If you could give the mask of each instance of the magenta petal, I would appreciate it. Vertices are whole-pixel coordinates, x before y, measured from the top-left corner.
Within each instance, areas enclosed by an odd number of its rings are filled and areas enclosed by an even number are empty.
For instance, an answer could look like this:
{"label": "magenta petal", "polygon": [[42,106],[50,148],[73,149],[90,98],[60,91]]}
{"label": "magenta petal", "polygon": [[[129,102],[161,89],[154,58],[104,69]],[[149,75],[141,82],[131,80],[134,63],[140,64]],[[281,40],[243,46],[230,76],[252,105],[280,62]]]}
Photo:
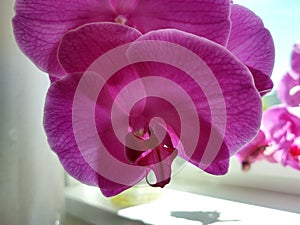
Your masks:
{"label": "magenta petal", "polygon": [[[128,188],[142,179],[144,175],[143,173],[138,176],[134,176],[134,172],[130,179],[134,182],[128,185],[116,182],[108,177],[104,176],[98,172],[96,166],[106,162],[103,158],[101,162],[101,152],[90,152],[88,156],[92,157],[93,161],[87,161],[88,157],[83,155],[83,150],[79,148],[79,146],[74,134],[74,122],[72,118],[74,114],[74,103],[73,101],[76,89],[82,76],[81,74],[72,74],[53,83],[48,91],[45,108],[44,121],[44,125],[48,140],[52,150],[57,154],[66,171],[71,175],[83,183],[100,187],[101,190],[105,196],[112,196],[117,194]],[[82,130],[83,134],[91,145],[85,147],[90,148],[94,146],[93,144],[98,137],[88,137],[88,131]],[[111,117],[103,107],[100,116],[103,118],[101,123],[107,125],[109,121],[105,119]],[[121,173],[124,171],[113,171],[115,168],[111,165],[106,169],[111,171],[112,173],[121,174],[121,176],[129,176]],[[90,103],[88,95],[83,96],[88,93],[80,93],[85,100],[84,104],[93,104],[93,102]],[[86,122],[84,121],[74,121],[83,124]],[[116,147],[121,146],[116,143]],[[83,112],[85,108],[83,104]],[[124,150],[120,149],[121,153]],[[108,100],[109,96],[105,99]],[[85,128],[81,126],[83,130]]]}
{"label": "magenta petal", "polygon": [[247,172],[250,168],[252,163],[263,159],[263,154],[264,150],[268,147],[268,143],[264,134],[260,129],[256,137],[243,147],[236,155],[237,158],[242,165],[242,170]]}
{"label": "magenta petal", "polygon": [[298,74],[293,74],[295,76],[290,76],[292,75],[290,73],[286,73],[280,81],[277,88],[277,95],[281,102],[289,106],[300,106],[300,75],[296,76]]}
{"label": "magenta petal", "polygon": [[292,58],[291,62],[293,71],[299,74],[300,74],[300,41],[296,42],[298,43],[295,43],[292,54]]}
{"label": "magenta petal", "polygon": [[13,20],[14,31],[17,42],[22,51],[42,70],[55,75],[64,75],[65,71],[59,66],[57,59],[57,49],[59,41],[63,34],[69,30],[84,24],[99,21],[114,21],[115,15],[108,0],[99,1],[93,0],[83,0],[79,1],[75,0],[50,0],[46,1],[42,0],[36,0],[32,1],[24,0],[17,0],[15,6],[16,15]]}
{"label": "magenta petal", "polygon": [[[128,18],[127,25],[135,27],[143,33],[154,30],[165,28],[173,28],[181,30],[205,37],[218,43],[225,45],[228,38],[230,27],[229,15],[230,9],[229,1],[223,0],[211,0],[201,1],[197,0],[187,1],[161,0],[140,0],[136,6],[136,8]],[[122,0],[117,2],[123,2]]]}
{"label": "magenta petal", "polygon": [[140,1],[141,0],[129,0],[131,1],[125,0],[110,0],[113,8],[114,8],[117,13],[117,14],[125,16],[126,15],[130,14],[134,10],[136,6]]}
{"label": "magenta petal", "polygon": [[284,165],[288,165],[297,170],[300,170],[300,137],[296,138],[293,144],[290,148],[290,150],[287,154],[286,159],[284,163],[286,164]]}
{"label": "magenta petal", "polygon": [[229,159],[223,159],[225,160],[218,161],[211,163],[208,167],[204,169],[204,171],[210,174],[217,175],[223,175],[227,173],[228,172],[229,164]]}
{"label": "magenta petal", "polygon": [[268,93],[273,89],[273,82],[270,76],[265,74],[260,71],[250,67],[248,67],[250,71],[252,74],[254,81],[255,86],[259,92],[261,96],[263,96]]}
{"label": "magenta petal", "polygon": [[[100,23],[93,23],[82,26],[80,28],[70,31],[64,35],[60,43],[58,54],[59,61],[63,68],[69,73],[88,71],[91,64],[97,65],[97,60],[99,60],[100,56],[105,57],[106,55],[104,54],[117,47],[121,46],[125,46],[135,40],[141,35],[140,32],[133,28],[121,24],[106,22],[102,22]],[[114,98],[123,87],[126,84],[134,79],[138,78],[138,76],[134,70],[129,65],[121,73],[117,73],[108,80],[109,88],[112,98]],[[113,70],[116,64],[112,64],[109,69],[99,68],[98,72],[104,76],[109,75],[106,70]],[[126,60],[122,54],[119,61]],[[121,107],[121,104],[126,105],[126,101],[118,105]],[[117,57],[114,53],[112,57]],[[116,71],[120,69],[116,67]],[[119,52],[115,53],[119,55]],[[117,59],[112,59],[113,61]]]}
{"label": "magenta petal", "polygon": [[[153,87],[159,89],[159,96],[166,101],[171,101],[180,116],[178,120],[176,114],[162,117],[174,132],[170,134],[174,147],[179,150],[179,155],[197,166],[214,174],[222,174],[227,171],[226,160],[254,137],[259,129],[261,116],[261,99],[253,83],[252,77],[248,69],[233,55],[225,48],[207,39],[198,37],[181,31],[170,29],[148,32],[132,44],[128,51],[128,57],[134,62],[145,58],[153,62],[136,63],[135,68],[140,75],[150,80]],[[166,108],[161,104],[156,104],[153,110],[158,112]],[[144,82],[146,93],[152,93],[151,85]],[[183,122],[179,121],[186,115],[194,116],[194,112],[197,118],[191,117]],[[180,129],[188,129],[186,133]],[[196,140],[196,147],[192,144]]]}
{"label": "magenta petal", "polygon": [[296,109],[298,112],[297,116],[296,114],[290,112],[288,108],[282,105],[278,105],[280,106],[274,106],[264,111],[262,121],[262,129],[266,135],[267,139],[270,139],[272,135],[272,132],[274,132],[279,129],[285,129],[284,124],[289,123],[290,123],[289,132],[293,133],[296,137],[300,136],[300,121],[299,112],[296,107]]}
{"label": "magenta petal", "polygon": [[259,156],[259,150],[265,150],[263,149],[267,146],[267,142],[264,134],[263,131],[260,130],[256,137],[250,142],[241,149],[236,155],[237,159],[238,158],[241,163],[246,160],[247,160],[251,163],[257,160],[257,156]]}
{"label": "magenta petal", "polygon": [[[299,112],[300,112],[298,107],[292,108],[284,107],[286,106],[279,105],[267,109],[263,114],[262,125],[262,129],[265,134],[270,146],[265,152],[265,158],[271,162],[281,162],[284,166],[289,165],[297,169],[299,165],[300,148],[300,121]],[[295,111],[292,111],[293,108]]]}
{"label": "magenta petal", "polygon": [[68,73],[79,72],[87,70],[89,66],[103,54],[108,51],[123,44],[129,43],[134,41],[141,35],[140,32],[133,28],[123,25],[115,23],[105,22],[95,23],[85,25],[75,30],[70,31],[64,35],[60,43],[58,54],[59,60],[62,66]]}
{"label": "magenta petal", "polygon": [[[260,92],[264,93],[269,90],[271,85],[271,80],[265,82],[266,78],[260,78],[260,76],[270,76],[272,72],[274,64],[274,44],[271,36],[269,31],[265,28],[263,23],[260,18],[251,11],[245,7],[234,4],[232,4],[231,9],[231,16],[232,26],[228,43],[228,49],[241,60],[244,64],[248,66],[253,74],[255,81],[257,87]],[[264,82],[261,84],[260,82]]]}

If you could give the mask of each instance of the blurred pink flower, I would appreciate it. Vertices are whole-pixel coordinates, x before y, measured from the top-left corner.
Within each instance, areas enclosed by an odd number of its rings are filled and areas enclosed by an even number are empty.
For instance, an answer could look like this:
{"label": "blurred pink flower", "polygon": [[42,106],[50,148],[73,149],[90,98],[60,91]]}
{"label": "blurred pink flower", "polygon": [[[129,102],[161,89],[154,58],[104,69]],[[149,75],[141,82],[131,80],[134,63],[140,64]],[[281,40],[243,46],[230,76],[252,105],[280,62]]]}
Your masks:
{"label": "blurred pink flower", "polygon": [[236,155],[237,158],[242,165],[242,170],[246,172],[247,171],[251,168],[251,164],[257,161],[263,160],[264,158],[264,152],[267,147],[268,147],[268,143],[263,132],[260,129],[259,132],[254,139],[244,146]]}
{"label": "blurred pink flower", "polygon": [[296,74],[300,74],[300,40],[295,43],[292,53],[291,64],[291,65],[293,72],[298,73]]}
{"label": "blurred pink flower", "polygon": [[282,105],[276,105],[263,112],[261,129],[255,138],[241,149],[236,155],[237,158],[242,165],[243,171],[248,171],[250,168],[252,163],[262,160],[266,160],[272,163],[280,163],[284,166],[289,166],[300,171],[300,108],[298,107],[288,108]]}
{"label": "blurred pink flower", "polygon": [[290,71],[284,75],[279,84],[277,90],[277,95],[281,102],[289,106],[300,106],[300,42],[297,42],[294,46],[292,53],[291,66],[292,67]]}
{"label": "blurred pink flower", "polygon": [[[286,107],[281,105],[282,106],[275,106],[268,109],[263,113],[262,126],[261,128],[264,132],[268,141],[269,146],[264,153],[265,158],[271,162],[277,162],[281,163],[285,166],[290,166],[296,169],[300,169],[299,153],[300,141],[299,143],[300,133],[300,119],[299,114],[292,113],[290,109]],[[300,108],[297,108],[292,110],[300,112]]]}

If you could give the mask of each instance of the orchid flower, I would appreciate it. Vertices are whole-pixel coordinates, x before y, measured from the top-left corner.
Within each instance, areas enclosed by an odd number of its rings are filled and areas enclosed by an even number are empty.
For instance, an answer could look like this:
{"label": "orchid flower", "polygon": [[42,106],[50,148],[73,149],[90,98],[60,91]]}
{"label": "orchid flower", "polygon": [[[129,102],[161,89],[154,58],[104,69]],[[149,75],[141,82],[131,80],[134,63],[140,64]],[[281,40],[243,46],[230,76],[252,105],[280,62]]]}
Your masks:
{"label": "orchid flower", "polygon": [[292,54],[291,66],[292,68],[289,72],[284,75],[282,79],[281,79],[277,89],[277,95],[280,100],[285,104],[289,106],[300,106],[300,42],[299,42],[294,45],[294,46]]}
{"label": "orchid flower", "polygon": [[[16,15],[13,22],[16,39],[23,52],[42,70],[50,74],[53,81],[48,92],[45,106],[44,125],[51,149],[56,153],[67,172],[83,183],[99,187],[105,196],[113,196],[135,185],[145,178],[151,186],[163,187],[170,182],[174,160],[180,158],[211,174],[222,175],[228,171],[229,158],[256,135],[261,121],[261,96],[271,90],[272,84],[270,77],[274,62],[274,48],[271,36],[258,16],[246,8],[233,4],[228,0],[196,0],[192,1],[148,0],[127,1],[123,0],[63,0],[59,1],[25,0],[17,0],[15,5]],[[156,180],[152,183],[148,177],[152,171]]]}
{"label": "orchid flower", "polygon": [[281,163],[285,166],[290,166],[296,169],[300,170],[300,121],[299,108],[297,107],[291,112],[292,108],[287,108],[281,105],[282,106],[275,106],[268,109],[263,113],[262,125],[262,129],[266,136],[267,141],[268,139],[269,146],[264,153],[266,159],[272,162],[277,162]]}
{"label": "orchid flower", "polygon": [[[59,58],[62,66],[67,70],[69,74],[51,85],[47,98],[45,109],[45,128],[51,148],[57,153],[66,170],[77,179],[87,184],[99,186],[105,196],[114,195],[136,184],[153,171],[157,181],[150,185],[163,187],[170,181],[172,160],[180,157],[209,173],[219,175],[227,172],[229,157],[255,136],[260,124],[261,114],[261,103],[260,96],[253,83],[250,71],[236,57],[223,47],[207,39],[173,29],[165,29],[142,34],[135,29],[120,24],[110,23],[98,23],[84,26],[65,35],[60,44]],[[96,72],[101,73],[116,66],[116,62],[122,61],[122,52],[117,48],[122,43],[131,43],[124,49],[126,58],[131,64],[118,71],[104,83],[100,93],[97,84],[102,82],[99,76],[92,76]],[[203,65],[191,61],[193,56],[204,61]],[[113,50],[105,54],[102,45]],[[175,65],[184,65],[188,68],[179,70]],[[181,52],[182,48],[188,50],[188,54]],[[91,67],[87,61],[96,61]],[[192,77],[184,70],[189,71],[196,76]],[[120,140],[116,133],[122,133]],[[159,139],[161,132],[166,133]],[[163,118],[157,121],[152,118]],[[96,62],[99,55],[101,60]],[[106,63],[101,63],[102,58]],[[76,71],[88,71],[80,73]]]}
{"label": "orchid flower", "polygon": [[243,171],[248,171],[253,163],[260,160],[266,160],[272,163],[280,163],[285,166],[290,166],[295,169],[300,170],[300,120],[299,107],[286,107],[282,105],[278,105],[270,108],[263,112],[261,129],[256,137],[239,151],[236,156],[242,165]]}
{"label": "orchid flower", "polygon": [[300,39],[299,41],[295,43],[292,53],[291,62],[292,71],[298,74],[300,74]]}
{"label": "orchid flower", "polygon": [[267,109],[263,112],[261,129],[258,135],[249,143],[242,148],[236,155],[242,165],[242,169],[246,171],[250,169],[251,164],[259,160],[266,160],[273,163],[280,163],[286,166],[288,165],[300,171],[300,135],[299,131],[300,127],[300,111],[299,107],[300,101],[300,48],[299,42],[294,45],[291,60],[291,69],[288,73],[284,75],[279,84],[277,90],[277,95],[283,104],[281,105],[277,105]]}
{"label": "orchid flower", "polygon": [[113,22],[123,24],[134,28],[142,33],[146,33],[152,30],[167,28],[173,28],[201,36],[226,47],[249,68],[254,78],[257,88],[262,96],[272,89],[273,84],[270,78],[274,63],[274,46],[272,38],[269,32],[264,26],[260,18],[248,9],[232,3],[228,0],[204,0],[182,1],[160,0],[136,0],[132,1],[120,0],[62,0],[58,1],[50,0],[16,0],[15,10],[16,14],[13,20],[15,36],[20,48],[40,69],[49,73],[52,79],[66,75],[67,71],[62,66],[57,57],[60,41],[64,34],[71,30],[87,24],[101,22]]}
{"label": "orchid flower", "polygon": [[251,164],[257,161],[265,159],[264,158],[264,152],[267,147],[268,147],[268,143],[265,136],[264,132],[260,130],[259,132],[254,139],[241,148],[237,154],[235,155],[239,161],[242,165],[242,170],[246,172],[247,171],[251,168]]}

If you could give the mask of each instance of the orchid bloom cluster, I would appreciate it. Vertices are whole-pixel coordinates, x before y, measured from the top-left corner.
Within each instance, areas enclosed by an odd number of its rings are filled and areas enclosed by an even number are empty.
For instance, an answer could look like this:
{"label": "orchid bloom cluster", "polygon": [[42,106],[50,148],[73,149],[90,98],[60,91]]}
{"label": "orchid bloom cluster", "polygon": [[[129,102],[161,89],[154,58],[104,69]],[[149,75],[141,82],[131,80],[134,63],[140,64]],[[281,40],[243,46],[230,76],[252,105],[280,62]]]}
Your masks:
{"label": "orchid bloom cluster", "polygon": [[[229,158],[256,135],[260,127],[262,107],[260,97],[272,90],[273,84],[270,78],[274,63],[274,44],[270,34],[259,17],[247,8],[234,4],[229,0],[94,0],[16,0],[13,24],[16,40],[20,48],[40,70],[48,73],[51,81],[45,104],[44,125],[50,147],[58,156],[66,171],[81,182],[99,187],[105,196],[113,196],[135,185],[144,179],[153,187],[163,187],[169,183],[173,172],[175,160],[181,158],[208,173],[220,176],[228,171]],[[150,181],[150,174],[154,175],[154,181]]]}
{"label": "orchid bloom cluster", "polygon": [[267,109],[263,113],[261,129],[256,137],[239,152],[237,156],[242,165],[243,170],[247,171],[253,162],[260,160],[266,160],[273,163],[280,163],[284,166],[289,166],[297,170],[300,170],[300,42],[297,42],[294,46],[291,59],[291,70],[283,76],[276,91],[277,95],[282,104],[273,106]]}

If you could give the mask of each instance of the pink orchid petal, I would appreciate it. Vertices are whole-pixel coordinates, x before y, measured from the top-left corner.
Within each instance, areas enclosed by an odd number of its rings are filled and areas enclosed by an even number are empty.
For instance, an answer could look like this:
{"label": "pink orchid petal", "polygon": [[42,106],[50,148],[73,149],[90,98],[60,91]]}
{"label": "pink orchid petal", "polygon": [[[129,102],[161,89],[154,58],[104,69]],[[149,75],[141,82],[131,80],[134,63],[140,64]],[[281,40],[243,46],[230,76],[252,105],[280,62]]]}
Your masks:
{"label": "pink orchid petal", "polygon": [[273,82],[269,75],[267,75],[258,70],[255,69],[251,67],[248,67],[253,76],[255,86],[259,92],[261,96],[263,96],[268,93],[273,89]]}
{"label": "pink orchid petal", "polygon": [[[252,163],[260,158],[258,157],[262,152],[267,145],[267,142],[264,134],[263,131],[259,130],[259,132],[255,138],[250,142],[244,146],[243,147],[236,155],[236,156],[241,163],[245,160],[247,160],[251,163]],[[261,149],[261,153],[260,151]]]}
{"label": "pink orchid petal", "polygon": [[[300,139],[300,122],[299,111],[298,107],[288,108],[282,105],[278,105],[267,109],[263,114],[262,125],[262,129],[266,135],[268,141],[270,146],[265,152],[265,157],[268,161],[273,162],[281,162],[284,166],[288,165],[296,169],[300,168],[299,167]],[[291,111],[295,108],[296,108],[296,112]]]}
{"label": "pink orchid petal", "polygon": [[[230,9],[229,1],[225,0],[208,0],[204,1],[196,0],[189,1],[159,0],[139,0],[135,9],[128,18],[127,25],[135,27],[143,33],[153,30],[165,28],[174,28],[208,38],[220,44],[225,45],[228,38],[230,27],[229,15]],[[117,1],[121,3],[125,1]]]}
{"label": "pink orchid petal", "polygon": [[280,81],[277,88],[276,92],[278,97],[281,101],[283,103],[289,106],[293,106],[292,107],[296,106],[300,106],[300,75],[298,78],[294,79],[294,78],[290,73],[286,73]]}
{"label": "pink orchid petal", "polygon": [[278,128],[283,128],[283,124],[290,122],[291,124],[290,131],[298,137],[299,135],[300,137],[300,120],[299,115],[295,114],[286,107],[282,105],[278,105],[280,106],[274,106],[269,108],[265,111],[264,111],[262,119],[262,129],[266,135],[267,139],[270,139],[271,131],[275,128],[273,127],[278,126]]}
{"label": "pink orchid petal", "polygon": [[300,137],[297,137],[294,142],[294,144],[290,147],[290,151],[288,152],[287,153],[285,164],[286,165],[290,166],[295,169],[298,170],[300,170]]}
{"label": "pink orchid petal", "polygon": [[225,160],[218,161],[211,163],[208,167],[204,169],[204,171],[210,174],[217,175],[223,175],[227,173],[228,172],[229,164],[229,159],[223,159]]}
{"label": "pink orchid petal", "polygon": [[[187,157],[188,148],[184,149],[184,145],[188,146],[191,139],[183,140],[183,148],[177,145],[179,143],[173,143],[174,147],[178,147],[179,155],[183,157],[201,168],[205,168],[206,159],[203,160],[205,151],[217,153],[211,163],[219,162],[223,165],[216,166],[211,171],[208,167],[208,171],[214,174],[223,174],[228,170],[224,168],[227,163],[221,162],[227,159],[255,136],[260,126],[261,112],[261,102],[259,94],[253,84],[252,77],[247,68],[233,55],[224,48],[204,38],[201,38],[178,30],[164,29],[166,30],[153,31],[141,36],[131,47],[128,51],[128,57],[137,62],[139,57],[143,58],[146,54],[150,61],[168,60],[163,64],[161,63],[147,62],[136,64],[135,67],[141,77],[158,76],[163,84],[164,80],[160,78],[165,78],[181,86],[184,91],[190,96],[197,110],[198,118],[200,122],[200,130],[199,141],[194,151],[190,157]],[[158,43],[157,49],[158,53],[154,55],[152,44],[142,43],[146,40],[164,41],[164,43],[172,43],[181,46],[197,55],[204,63],[200,69],[191,71],[196,74],[200,71],[203,71],[201,78],[201,89],[193,79],[200,79],[196,77],[192,78],[182,71],[176,68],[184,63],[190,67],[197,66],[195,62],[188,62],[189,54],[185,55],[173,46],[166,47],[162,43]],[[182,124],[178,123],[178,119],[171,114],[163,118],[170,127],[174,130],[175,134],[170,133],[171,139],[178,141]],[[187,114],[193,107],[187,103],[183,95],[179,93],[179,88],[174,88],[172,95],[179,102],[181,102],[181,107],[176,108],[177,111],[185,108]],[[160,92],[161,96],[167,96],[171,95],[171,89],[166,82]],[[197,126],[195,121],[189,121],[185,126],[193,128]],[[221,146],[215,151],[216,146],[212,141],[216,142],[217,139],[222,140]],[[161,104],[155,104],[153,110],[157,111],[161,110]],[[210,82],[212,76],[217,81],[217,85]],[[211,124],[213,114],[218,123]],[[224,112],[220,104],[223,100],[225,105]],[[215,94],[219,87],[221,94]],[[207,67],[212,73],[207,75]],[[197,131],[188,133],[193,136]],[[223,127],[225,134],[224,138],[222,134]],[[152,86],[159,86],[159,82]],[[225,120],[225,124],[221,125]]]}
{"label": "pink orchid petal", "polygon": [[[227,48],[241,60],[244,64],[248,66],[253,74],[255,81],[257,87],[260,92],[264,93],[269,90],[272,85],[272,81],[265,78],[259,78],[264,75],[266,76],[270,76],[272,72],[274,64],[274,44],[271,36],[269,31],[265,28],[263,23],[259,17],[255,15],[252,11],[240,5],[232,4],[231,9],[231,17],[232,26]],[[262,80],[263,84],[260,83]]]}
{"label": "pink orchid petal", "polygon": [[172,27],[208,37],[213,40],[224,45],[228,38],[230,23],[228,18],[229,12],[229,5],[228,1],[221,0],[215,1],[210,0],[204,3],[201,1],[187,2],[183,1],[179,3],[172,1],[129,1],[116,0],[110,1],[106,0],[100,1],[95,0],[69,1],[63,0],[59,1],[49,0],[51,1],[33,0],[29,1],[23,0],[17,0],[15,6],[16,15],[13,20],[14,31],[16,39],[21,50],[42,70],[57,76],[61,76],[66,74],[57,61],[57,50],[59,41],[63,34],[70,30],[85,24],[96,22],[114,22],[125,23],[133,27],[137,27],[140,31],[145,32],[150,30],[168,27]]}
{"label": "pink orchid petal", "polygon": [[[129,67],[124,68],[116,73],[112,78],[108,80],[101,91],[97,89],[97,84],[98,80],[88,80],[89,73],[88,68],[100,55],[122,44],[132,41],[140,35],[136,30],[119,24],[105,23],[97,23],[83,26],[66,34],[61,42],[60,47],[59,55],[62,65],[65,66],[68,72],[83,71],[88,70],[84,75],[70,75],[53,83],[48,94],[48,100],[46,104],[45,117],[45,127],[51,147],[58,155],[67,171],[82,182],[86,183],[85,176],[90,176],[91,171],[97,175],[94,179],[99,179],[98,184],[93,180],[92,184],[100,187],[101,191],[107,196],[114,195],[132,186],[141,180],[146,174],[146,169],[140,168],[135,169],[132,165],[128,170],[128,160],[125,156],[125,148],[116,137],[114,128],[111,123],[111,115],[110,111],[115,98],[122,86],[131,82],[137,78],[135,71]],[[60,136],[64,138],[65,134],[72,136],[72,140],[68,142],[73,145],[73,151],[62,143],[52,144]],[[65,160],[74,156],[75,159],[79,158],[83,160],[82,165],[77,166],[77,171],[73,171],[72,160]],[[91,121],[95,120],[95,127],[96,135],[90,137],[90,130],[94,128],[88,125]],[[91,104],[95,116],[85,117]],[[79,108],[76,108],[76,97],[75,93],[82,99]],[[68,124],[68,128],[54,129],[59,124]],[[100,92],[94,100],[90,95],[93,94],[93,89]],[[125,184],[117,181],[121,176],[127,179]],[[78,133],[83,135],[83,139],[74,139]],[[103,147],[97,147],[99,137],[102,142]],[[51,104],[51,102],[56,101],[61,98],[60,104]],[[126,108],[126,101],[122,104],[118,105]],[[90,34],[94,34],[96,38],[90,39]],[[121,109],[121,116],[127,117]],[[82,83],[88,87],[80,88]],[[86,59],[86,61],[80,61],[80,59]],[[102,171],[104,166],[106,171]],[[104,73],[107,71],[98,71]],[[49,108],[48,105],[53,106]]]}
{"label": "pink orchid petal", "polygon": [[63,34],[72,29],[84,24],[99,21],[114,21],[115,14],[108,0],[99,1],[95,0],[83,0],[79,1],[75,0],[59,0],[61,1],[51,0],[46,1],[42,0],[17,0],[15,6],[16,15],[13,20],[14,30],[16,39],[20,48],[40,69],[54,75],[64,75],[65,71],[60,66],[57,60],[57,50],[59,41]]}
{"label": "pink orchid petal", "polygon": [[[88,164],[80,151],[73,132],[72,113],[74,95],[79,82],[82,76],[81,74],[73,74],[67,76],[64,78],[57,81],[52,84],[48,92],[45,106],[44,123],[45,130],[47,134],[49,143],[51,148],[58,156],[66,171],[71,175],[80,181],[86,184],[100,187],[102,193],[106,196],[112,196],[117,194],[130,187],[130,186],[111,181],[100,174]],[[103,117],[108,116],[105,110],[101,110],[101,116]],[[138,182],[142,177],[136,177],[134,182]],[[117,173],[123,172],[121,170]]]}
{"label": "pink orchid petal", "polygon": [[124,16],[129,14],[133,12],[131,11],[134,11],[136,6],[140,1],[141,0],[129,0],[131,1],[125,0],[110,0],[112,5],[112,6],[119,15],[124,15]]}
{"label": "pink orchid petal", "polygon": [[[65,70],[69,73],[82,72],[88,70],[91,65],[101,56],[107,52],[121,45],[124,45],[132,42],[138,38],[141,34],[140,32],[133,28],[121,24],[106,22],[102,22],[98,23],[93,23],[82,26],[65,34],[61,40],[58,52],[58,56],[60,63]],[[129,66],[123,69],[123,72],[118,72],[108,80],[109,89],[113,99],[123,87],[122,86],[139,77],[135,70]],[[126,102],[119,102],[119,107],[126,108]],[[123,76],[123,74],[131,74],[128,76]],[[104,70],[100,72],[107,72]]]}
{"label": "pink orchid petal", "polygon": [[277,149],[276,146],[267,148],[263,155],[264,159],[266,159],[268,162],[273,163],[281,163],[286,156],[285,151],[284,153],[284,149]]}
{"label": "pink orchid petal", "polygon": [[128,43],[132,42],[138,38],[142,34],[137,30],[127,26],[115,23],[105,22],[99,23],[93,23],[85,25],[77,29],[70,31],[64,35],[60,43],[58,54],[59,60],[63,68],[69,73],[79,72],[87,70],[89,66],[103,54],[108,51],[118,46]]}
{"label": "pink orchid petal", "polygon": [[255,162],[263,159],[263,156],[265,149],[269,146],[264,133],[260,129],[256,137],[240,149],[240,151],[235,155],[241,164],[242,166],[242,170],[246,172],[247,171],[251,168],[251,164]]}
{"label": "pink orchid petal", "polygon": [[[133,29],[123,25],[108,23],[100,23],[96,24],[89,24],[69,33],[63,38],[59,52],[60,57],[63,65],[76,65],[76,68],[70,68],[69,71],[84,70],[97,59],[104,53],[118,45],[124,44],[135,39],[135,37],[140,34]],[[137,77],[135,71],[130,70],[130,67],[127,67],[116,73],[115,73],[113,77],[106,82],[107,92],[101,92],[98,98],[96,110],[96,123],[98,134],[107,150],[113,157],[124,163],[129,163],[124,153],[125,148],[116,138],[115,131],[110,123],[111,115],[103,113],[103,109],[106,113],[111,108],[115,98],[118,94],[121,88]],[[155,162],[150,163],[149,160],[153,154],[149,154],[142,157],[137,165],[150,167],[157,175],[157,184],[153,184],[164,186],[170,177],[170,168],[166,168],[166,165],[162,166],[156,166]],[[68,60],[74,60],[73,55],[81,59],[86,57],[84,56],[92,55],[92,59],[87,63],[83,63],[79,60],[78,62],[68,63]],[[118,120],[121,121],[126,117],[125,110],[122,110],[122,115],[119,114]],[[91,40],[87,40],[86,35],[88,38],[91,33],[97,38]],[[163,170],[166,177],[160,175],[161,170]],[[77,47],[70,48],[69,42],[73,42],[70,44]],[[167,157],[164,157],[160,160],[168,161]],[[126,40],[126,32],[129,34]],[[114,41],[109,40],[112,36]],[[71,57],[62,57],[65,55]],[[146,165],[145,162],[152,165]],[[164,155],[163,151],[160,155]],[[99,49],[98,46],[102,46]],[[95,51],[91,51],[92,48]]]}
{"label": "pink orchid petal", "polygon": [[291,66],[292,66],[293,71],[299,74],[300,74],[300,39],[299,41],[295,43],[292,54]]}

